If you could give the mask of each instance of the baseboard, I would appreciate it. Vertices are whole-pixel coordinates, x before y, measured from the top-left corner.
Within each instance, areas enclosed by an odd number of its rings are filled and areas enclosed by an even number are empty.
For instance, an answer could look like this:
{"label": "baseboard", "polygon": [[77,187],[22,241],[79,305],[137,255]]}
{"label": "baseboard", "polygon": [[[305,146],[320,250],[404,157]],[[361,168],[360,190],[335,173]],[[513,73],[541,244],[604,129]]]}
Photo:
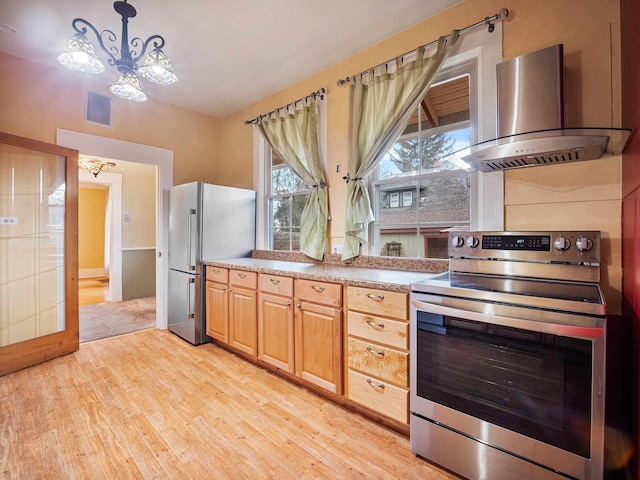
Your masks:
{"label": "baseboard", "polygon": [[104,268],[91,268],[89,269],[80,269],[79,272],[79,278],[81,279],[99,277],[104,277],[105,275]]}

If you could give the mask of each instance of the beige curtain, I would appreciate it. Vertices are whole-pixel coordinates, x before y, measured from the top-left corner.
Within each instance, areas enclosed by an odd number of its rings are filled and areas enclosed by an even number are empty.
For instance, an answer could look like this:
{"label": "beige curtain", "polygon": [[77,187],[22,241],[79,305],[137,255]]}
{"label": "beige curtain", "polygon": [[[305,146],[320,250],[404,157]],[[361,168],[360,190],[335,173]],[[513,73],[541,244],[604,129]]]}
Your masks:
{"label": "beige curtain", "polygon": [[327,242],[328,200],[325,177],[319,153],[317,118],[317,111],[315,98],[308,98],[302,110],[290,112],[288,108],[284,117],[278,111],[274,116],[259,118],[257,125],[271,147],[295,173],[308,185],[312,188],[302,213],[300,238],[301,252],[314,259],[322,260],[325,251]]}
{"label": "beige curtain", "polygon": [[350,78],[350,93],[349,144],[347,177],[347,195],[345,221],[345,236],[342,257],[343,262],[357,257],[360,253],[360,246],[368,242],[368,226],[374,219],[365,177],[371,173],[383,157],[393,145],[408,123],[456,42],[458,37],[458,31],[454,31],[451,35],[439,39],[436,52],[428,58],[424,58],[424,47],[417,48],[415,61],[403,64],[403,57],[396,58],[396,69],[376,76],[372,68],[367,74],[368,83],[363,85],[362,74]]}

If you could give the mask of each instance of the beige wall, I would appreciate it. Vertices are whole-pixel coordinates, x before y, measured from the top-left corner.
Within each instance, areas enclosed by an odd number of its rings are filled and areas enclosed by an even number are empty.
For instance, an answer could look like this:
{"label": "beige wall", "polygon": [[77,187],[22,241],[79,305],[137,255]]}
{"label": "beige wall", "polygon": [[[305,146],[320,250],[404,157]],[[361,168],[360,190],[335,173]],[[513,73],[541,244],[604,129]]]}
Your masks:
{"label": "beige wall", "polygon": [[122,215],[129,215],[129,223],[121,219],[122,233],[122,249],[129,249],[156,248],[156,186],[157,182],[155,166],[131,162],[119,162],[119,168],[118,173],[122,173]]}
{"label": "beige wall", "polygon": [[104,188],[89,188],[79,187],[78,210],[78,261],[80,270],[95,269],[104,269],[104,243],[105,225],[106,205],[108,193],[108,189]]}
{"label": "beige wall", "polygon": [[[56,129],[58,128],[174,150],[174,184],[196,180],[217,183],[219,166],[219,120],[201,114],[153,100],[142,103],[137,103],[113,97],[103,82],[111,80],[107,73],[96,77],[60,68],[52,68],[0,53],[0,131],[55,144],[56,140]],[[111,97],[112,122],[110,127],[84,121],[87,89]],[[181,88],[179,84],[166,88]]]}
{"label": "beige wall", "polygon": [[[511,13],[504,24],[503,57],[507,58],[558,43],[564,43],[567,85],[567,125],[621,126],[619,1],[615,0],[540,0],[468,0],[327,68],[225,119],[218,120],[154,101],[138,104],[114,98],[112,102],[113,120],[111,128],[84,122],[85,91],[89,88],[99,93],[106,93],[105,85],[96,85],[89,77],[57,68],[49,68],[0,53],[0,105],[0,131],[54,143],[56,127],[171,149],[175,152],[174,184],[196,179],[241,187],[253,187],[253,131],[243,122],[323,87],[327,88],[327,177],[332,218],[330,233],[333,243],[342,243],[346,186],[336,168],[339,163],[346,167],[347,145],[348,87],[336,87],[337,79],[353,74],[431,41],[455,28],[461,28],[507,7]],[[602,230],[605,241],[605,291],[611,313],[620,313],[621,268],[620,201],[620,158],[610,158],[596,162],[505,172],[505,229],[573,228]]]}
{"label": "beige wall", "polygon": [[[323,86],[328,89],[327,104],[327,176],[331,214],[330,234],[333,243],[342,243],[346,186],[341,178],[345,171],[347,152],[348,88],[336,86],[336,80],[359,72],[435,39],[440,35],[473,23],[506,7],[511,12],[503,27],[503,55],[505,59],[559,43],[564,43],[566,74],[566,126],[620,126],[621,109],[620,92],[620,33],[618,0],[583,0],[578,4],[573,0],[467,0],[438,15],[422,22],[343,61],[333,65],[221,121],[220,155],[223,160],[219,178],[249,186],[252,181],[253,138],[252,128],[244,126],[243,122],[302,96]],[[620,157],[615,157],[588,163],[528,169],[505,172],[505,228],[510,230],[561,229],[585,229],[602,230],[604,241],[604,287],[610,313],[620,313],[621,268],[620,201]],[[342,173],[336,173],[337,164],[343,164]]]}

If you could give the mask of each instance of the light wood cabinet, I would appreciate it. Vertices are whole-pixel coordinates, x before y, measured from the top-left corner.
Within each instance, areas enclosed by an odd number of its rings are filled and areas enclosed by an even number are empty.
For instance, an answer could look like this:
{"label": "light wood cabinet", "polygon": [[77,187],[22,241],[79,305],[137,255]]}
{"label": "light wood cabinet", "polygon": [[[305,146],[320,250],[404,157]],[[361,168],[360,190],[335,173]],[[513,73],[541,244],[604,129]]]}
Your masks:
{"label": "light wood cabinet", "polygon": [[257,273],[253,272],[234,270],[229,270],[229,344],[241,351],[253,356],[257,356]]}
{"label": "light wood cabinet", "polygon": [[295,279],[295,369],[296,375],[307,381],[334,393],[341,395],[343,390],[342,371],[342,285],[299,279]]}
{"label": "light wood cabinet", "polygon": [[293,278],[289,277],[266,274],[259,274],[258,320],[258,358],[285,371],[294,374],[294,333]]}
{"label": "light wood cabinet", "polygon": [[229,343],[228,330],[229,305],[228,284],[228,269],[216,267],[207,266],[206,271],[206,334],[217,340],[225,343]]}
{"label": "light wood cabinet", "polygon": [[409,333],[408,310],[408,294],[348,286],[347,291],[347,337],[346,342],[347,354],[347,397],[352,400],[380,413],[403,423],[408,423],[408,404],[409,396],[408,363]]}

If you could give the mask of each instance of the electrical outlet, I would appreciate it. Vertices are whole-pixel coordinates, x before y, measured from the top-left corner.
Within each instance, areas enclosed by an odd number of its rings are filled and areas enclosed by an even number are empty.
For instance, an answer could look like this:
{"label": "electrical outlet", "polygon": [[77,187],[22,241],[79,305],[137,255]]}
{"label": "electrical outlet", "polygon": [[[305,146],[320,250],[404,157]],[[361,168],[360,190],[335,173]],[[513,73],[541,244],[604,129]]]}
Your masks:
{"label": "electrical outlet", "polygon": [[332,249],[332,253],[335,254],[341,254],[342,252],[342,245],[334,245]]}

